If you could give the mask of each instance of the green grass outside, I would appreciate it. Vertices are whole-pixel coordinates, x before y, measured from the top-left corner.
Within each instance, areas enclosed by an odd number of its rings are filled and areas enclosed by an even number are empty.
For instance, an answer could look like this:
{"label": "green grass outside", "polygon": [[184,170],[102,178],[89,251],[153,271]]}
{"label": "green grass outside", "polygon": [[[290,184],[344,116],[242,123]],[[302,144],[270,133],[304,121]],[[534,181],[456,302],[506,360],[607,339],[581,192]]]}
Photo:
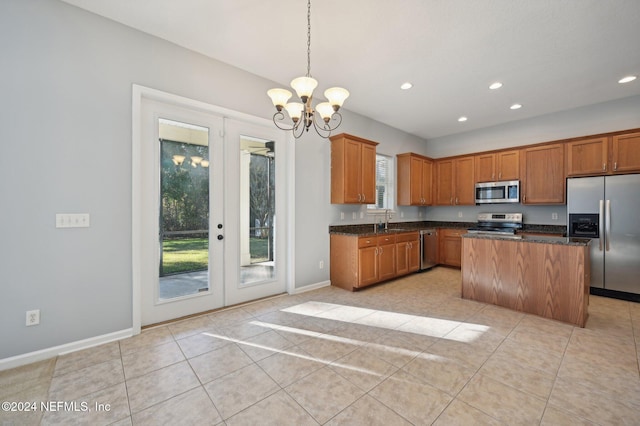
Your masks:
{"label": "green grass outside", "polygon": [[[184,239],[173,239],[163,241],[163,275],[196,271],[207,269],[208,265],[208,238],[186,238]],[[250,238],[250,245],[251,259],[252,263],[264,261],[268,260],[268,239]]]}

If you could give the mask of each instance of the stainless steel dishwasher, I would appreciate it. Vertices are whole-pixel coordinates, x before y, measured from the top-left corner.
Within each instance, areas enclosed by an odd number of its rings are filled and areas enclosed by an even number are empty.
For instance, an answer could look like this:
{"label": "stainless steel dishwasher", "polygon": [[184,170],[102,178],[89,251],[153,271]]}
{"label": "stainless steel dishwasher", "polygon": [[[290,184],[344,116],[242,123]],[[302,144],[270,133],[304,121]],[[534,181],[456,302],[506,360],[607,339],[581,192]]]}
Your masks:
{"label": "stainless steel dishwasher", "polygon": [[421,264],[420,269],[425,270],[433,267],[438,263],[437,254],[437,231],[434,229],[425,229],[420,231],[420,244]]}

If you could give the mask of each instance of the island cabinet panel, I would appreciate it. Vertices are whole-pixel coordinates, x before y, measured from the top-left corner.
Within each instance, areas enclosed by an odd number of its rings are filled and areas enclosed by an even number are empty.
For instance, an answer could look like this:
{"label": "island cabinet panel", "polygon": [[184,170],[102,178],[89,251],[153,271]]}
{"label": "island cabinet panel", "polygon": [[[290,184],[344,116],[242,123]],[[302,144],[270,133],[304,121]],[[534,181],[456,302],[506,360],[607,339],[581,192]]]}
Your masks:
{"label": "island cabinet panel", "polygon": [[590,276],[590,269],[588,245],[570,245],[487,238],[463,238],[462,257],[462,297],[464,298],[492,304],[584,327],[587,317]]}

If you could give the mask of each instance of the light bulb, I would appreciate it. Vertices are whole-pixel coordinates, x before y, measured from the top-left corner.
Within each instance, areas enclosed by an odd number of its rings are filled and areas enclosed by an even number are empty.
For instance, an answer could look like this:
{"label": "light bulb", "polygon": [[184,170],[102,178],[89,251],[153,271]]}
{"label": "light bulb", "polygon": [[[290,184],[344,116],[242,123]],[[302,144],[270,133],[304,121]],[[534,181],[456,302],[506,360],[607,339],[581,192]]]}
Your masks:
{"label": "light bulb", "polygon": [[298,96],[306,104],[307,99],[311,97],[314,89],[317,87],[318,83],[316,80],[310,77],[299,77],[291,81],[290,85],[296,92]]}
{"label": "light bulb", "polygon": [[338,87],[333,87],[328,89],[324,93],[325,97],[327,98],[330,104],[336,112],[342,106],[345,100],[349,97],[350,93],[346,89]]}
{"label": "light bulb", "polygon": [[286,89],[276,88],[268,90],[267,94],[271,99],[274,106],[280,111],[285,104],[286,104],[290,97],[291,99],[292,93]]}

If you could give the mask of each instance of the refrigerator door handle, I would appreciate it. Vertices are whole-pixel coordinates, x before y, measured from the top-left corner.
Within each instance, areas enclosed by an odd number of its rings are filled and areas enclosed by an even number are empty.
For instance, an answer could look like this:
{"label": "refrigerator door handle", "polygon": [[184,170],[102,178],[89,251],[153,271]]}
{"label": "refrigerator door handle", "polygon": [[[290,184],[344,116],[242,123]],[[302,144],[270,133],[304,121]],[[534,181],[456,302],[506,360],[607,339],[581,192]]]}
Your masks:
{"label": "refrigerator door handle", "polygon": [[610,250],[610,233],[611,225],[610,227],[611,215],[611,205],[610,200],[606,200],[606,206],[605,227],[605,232],[606,236],[605,245],[606,252]]}
{"label": "refrigerator door handle", "polygon": [[600,232],[599,239],[599,251],[603,251],[603,241],[605,237],[604,228],[604,202],[603,200],[599,200],[599,234]]}

